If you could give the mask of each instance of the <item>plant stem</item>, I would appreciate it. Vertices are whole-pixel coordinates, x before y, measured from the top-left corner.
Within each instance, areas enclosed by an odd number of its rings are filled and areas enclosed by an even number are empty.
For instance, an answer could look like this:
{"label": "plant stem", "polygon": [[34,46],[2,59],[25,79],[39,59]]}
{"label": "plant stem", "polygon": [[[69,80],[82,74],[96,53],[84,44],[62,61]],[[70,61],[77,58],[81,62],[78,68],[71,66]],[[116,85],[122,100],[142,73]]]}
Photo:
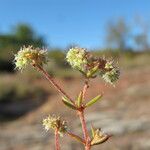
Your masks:
{"label": "plant stem", "polygon": [[84,114],[84,110],[80,110],[82,111],[78,111],[79,116],[82,127],[83,134],[85,142],[85,150],[90,150],[90,146],[91,148],[90,143],[90,138],[88,134],[88,131],[86,125]]}
{"label": "plant stem", "polygon": [[86,124],[83,111],[81,111],[77,114],[79,114],[79,116],[82,127],[84,139],[87,140],[88,136],[88,132],[86,126]]}
{"label": "plant stem", "polygon": [[[91,146],[91,142],[89,141],[91,141],[89,135],[88,136],[88,131],[86,125],[84,113],[84,108],[79,110],[78,109],[78,113],[82,127],[83,134],[85,142],[85,150],[90,150]],[[81,98],[85,99],[85,97],[87,90],[89,87],[89,82],[88,84],[89,80],[87,80],[89,79],[85,80],[85,84],[82,91],[83,93],[83,97]]]}
{"label": "plant stem", "polygon": [[58,92],[62,94],[66,97],[74,104],[74,102],[70,97],[69,95],[68,97],[68,94],[55,82],[52,76],[47,73],[47,71],[46,71],[40,66],[33,66],[36,67],[45,77],[55,88]]}
{"label": "plant stem", "polygon": [[55,132],[55,150],[60,150],[59,137],[58,133],[58,129],[56,129]]}
{"label": "plant stem", "polygon": [[81,98],[85,99],[85,95],[87,91],[87,90],[89,87],[89,82],[88,84],[89,80],[85,80],[85,84],[82,91],[83,91],[83,97]]}

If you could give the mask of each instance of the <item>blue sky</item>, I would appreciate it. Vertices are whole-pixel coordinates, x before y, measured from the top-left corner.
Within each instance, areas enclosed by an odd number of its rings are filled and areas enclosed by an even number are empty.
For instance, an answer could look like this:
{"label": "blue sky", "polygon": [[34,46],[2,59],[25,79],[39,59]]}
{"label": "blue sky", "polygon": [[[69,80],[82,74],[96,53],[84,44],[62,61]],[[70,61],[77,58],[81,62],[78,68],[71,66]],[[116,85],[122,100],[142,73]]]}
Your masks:
{"label": "blue sky", "polygon": [[135,16],[139,15],[146,19],[150,18],[150,0],[0,0],[0,32],[3,33],[10,31],[11,27],[19,23],[27,23],[33,26],[37,32],[45,37],[47,41],[50,46],[55,47],[66,47],[70,44],[77,44],[84,47],[91,48],[103,47],[105,39],[105,31],[106,23],[110,20],[117,20],[117,18],[122,17],[126,18],[127,21],[131,22]]}

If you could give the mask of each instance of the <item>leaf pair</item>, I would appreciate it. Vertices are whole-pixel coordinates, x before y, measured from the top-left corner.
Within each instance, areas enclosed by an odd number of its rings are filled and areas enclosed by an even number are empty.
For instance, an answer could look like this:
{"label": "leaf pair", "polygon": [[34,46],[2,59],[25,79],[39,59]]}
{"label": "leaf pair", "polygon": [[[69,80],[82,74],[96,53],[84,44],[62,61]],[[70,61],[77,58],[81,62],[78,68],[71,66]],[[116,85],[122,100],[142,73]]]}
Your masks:
{"label": "leaf pair", "polygon": [[[99,95],[94,98],[84,105],[85,108],[90,106],[94,104],[102,98],[102,94],[100,95]],[[80,108],[83,103],[83,92],[80,92],[80,93],[77,99],[77,106]]]}
{"label": "leaf pair", "polygon": [[68,107],[72,109],[76,110],[81,107],[83,100],[83,92],[80,92],[78,97],[77,98],[76,103],[74,104],[67,98],[66,97],[62,97],[62,102]]}
{"label": "leaf pair", "polygon": [[[76,110],[82,106],[83,102],[83,92],[80,92],[80,93],[77,99],[76,104],[76,105],[71,102],[68,98],[64,97],[62,97],[62,102],[68,107],[72,109]],[[99,95],[97,96],[84,105],[83,108],[85,108],[91,106],[101,99],[102,97],[102,95]]]}

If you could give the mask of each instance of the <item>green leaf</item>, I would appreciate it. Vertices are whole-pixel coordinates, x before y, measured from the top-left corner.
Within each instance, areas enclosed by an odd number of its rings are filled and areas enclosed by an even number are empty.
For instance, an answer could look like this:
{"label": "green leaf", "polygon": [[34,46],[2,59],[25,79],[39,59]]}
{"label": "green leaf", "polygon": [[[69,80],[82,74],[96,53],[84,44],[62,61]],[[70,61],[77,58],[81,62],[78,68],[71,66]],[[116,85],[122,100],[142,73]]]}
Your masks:
{"label": "green leaf", "polygon": [[65,97],[62,97],[62,102],[68,107],[75,110],[77,109],[72,102],[68,101],[70,100]]}
{"label": "green leaf", "polygon": [[83,96],[83,92],[80,92],[78,97],[77,100],[77,106],[80,107],[82,103],[83,99],[82,98]]}
{"label": "green leaf", "polygon": [[84,145],[85,142],[82,138],[76,135],[69,132],[70,133],[68,133],[70,137],[71,135],[71,137],[79,142],[83,143]]}
{"label": "green leaf", "polygon": [[88,107],[92,105],[98,101],[102,98],[102,95],[99,95],[97,96],[90,101],[84,106],[87,107]]}
{"label": "green leaf", "polygon": [[91,127],[92,136],[94,139],[95,133],[95,129],[92,124]]}
{"label": "green leaf", "polygon": [[87,76],[88,78],[93,76],[97,71],[99,66],[95,66],[94,68],[87,73]]}

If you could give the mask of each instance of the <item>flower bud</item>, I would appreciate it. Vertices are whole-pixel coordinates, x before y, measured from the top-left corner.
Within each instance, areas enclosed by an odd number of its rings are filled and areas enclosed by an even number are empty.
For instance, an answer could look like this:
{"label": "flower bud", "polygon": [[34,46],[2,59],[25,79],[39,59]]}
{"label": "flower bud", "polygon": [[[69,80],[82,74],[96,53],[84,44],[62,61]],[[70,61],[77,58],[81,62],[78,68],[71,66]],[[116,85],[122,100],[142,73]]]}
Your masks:
{"label": "flower bud", "polygon": [[101,129],[96,129],[95,131],[94,129],[93,138],[91,142],[91,145],[97,145],[101,144],[105,142],[109,139],[110,135],[108,135],[102,132]]}

